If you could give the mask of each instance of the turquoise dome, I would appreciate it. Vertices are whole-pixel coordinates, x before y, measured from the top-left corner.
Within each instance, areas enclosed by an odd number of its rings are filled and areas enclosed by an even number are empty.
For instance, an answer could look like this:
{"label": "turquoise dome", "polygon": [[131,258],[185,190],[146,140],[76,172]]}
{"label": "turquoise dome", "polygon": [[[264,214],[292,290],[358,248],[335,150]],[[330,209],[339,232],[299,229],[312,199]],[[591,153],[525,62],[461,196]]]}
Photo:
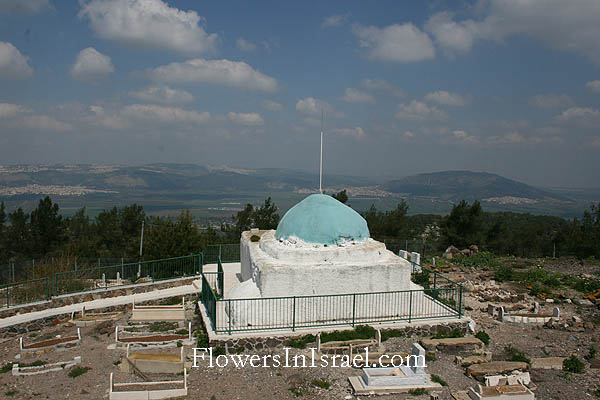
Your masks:
{"label": "turquoise dome", "polygon": [[287,211],[279,223],[275,236],[278,239],[287,239],[291,237],[296,237],[308,243],[327,244],[335,244],[350,240],[357,241],[364,241],[370,237],[366,221],[354,210],[328,195],[318,194],[312,194]]}

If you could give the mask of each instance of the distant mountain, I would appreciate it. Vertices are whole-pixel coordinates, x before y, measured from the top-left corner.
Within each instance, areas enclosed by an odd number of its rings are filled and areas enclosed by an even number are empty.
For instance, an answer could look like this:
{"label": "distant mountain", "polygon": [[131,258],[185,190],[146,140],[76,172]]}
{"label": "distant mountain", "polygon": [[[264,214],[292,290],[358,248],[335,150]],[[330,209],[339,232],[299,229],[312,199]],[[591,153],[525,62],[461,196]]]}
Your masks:
{"label": "distant mountain", "polygon": [[409,176],[398,180],[393,180],[381,185],[381,189],[392,193],[409,196],[420,196],[452,201],[459,201],[463,199],[468,201],[479,200],[485,200],[498,203],[512,204],[542,201],[542,200],[569,201],[566,197],[494,174],[482,172],[462,171],[441,171],[443,172],[427,173]]}
{"label": "distant mountain", "polygon": [[[254,169],[243,169],[224,166],[203,166],[192,164],[157,163],[134,167],[128,166],[100,165],[5,166],[0,167],[0,189],[37,185],[42,186],[78,186],[100,190],[113,190],[121,192],[133,191],[142,192],[196,192],[200,191],[221,192],[260,191],[293,191],[318,187],[318,174],[294,170],[276,168]],[[373,185],[372,181],[366,179],[340,175],[327,175],[323,177],[329,186],[352,186]]]}

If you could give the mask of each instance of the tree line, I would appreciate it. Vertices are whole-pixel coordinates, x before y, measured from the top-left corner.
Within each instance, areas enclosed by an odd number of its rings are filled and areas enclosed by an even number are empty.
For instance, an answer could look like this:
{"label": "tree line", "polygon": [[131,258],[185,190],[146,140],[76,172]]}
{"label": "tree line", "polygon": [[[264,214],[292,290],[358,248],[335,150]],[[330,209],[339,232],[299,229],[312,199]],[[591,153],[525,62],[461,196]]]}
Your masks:
{"label": "tree line", "polygon": [[[269,197],[259,206],[248,204],[228,221],[217,227],[208,226],[201,229],[188,211],[182,211],[176,218],[146,215],[142,206],[134,204],[120,208],[116,207],[100,212],[94,219],[88,215],[84,206],[71,217],[62,217],[58,205],[45,196],[31,213],[26,213],[21,207],[7,214],[4,202],[0,202],[0,265],[21,260],[52,257],[122,257],[128,259],[138,259],[142,221],[145,225],[143,259],[147,260],[192,254],[202,251],[210,244],[239,242],[241,232],[252,228],[275,229],[280,219],[279,210]],[[460,249],[476,244],[481,249],[500,255],[512,255],[524,257],[553,256],[600,257],[600,203],[593,205],[579,218],[568,220],[558,217],[509,212],[485,212],[477,200],[471,204],[463,201],[455,205],[447,216],[428,214],[408,215],[409,205],[402,199],[394,210],[380,211],[373,206],[363,214],[373,238],[385,242],[394,251],[404,247],[406,242],[416,243],[428,252],[439,254],[452,244]],[[331,195],[345,204],[348,199],[346,191]]]}

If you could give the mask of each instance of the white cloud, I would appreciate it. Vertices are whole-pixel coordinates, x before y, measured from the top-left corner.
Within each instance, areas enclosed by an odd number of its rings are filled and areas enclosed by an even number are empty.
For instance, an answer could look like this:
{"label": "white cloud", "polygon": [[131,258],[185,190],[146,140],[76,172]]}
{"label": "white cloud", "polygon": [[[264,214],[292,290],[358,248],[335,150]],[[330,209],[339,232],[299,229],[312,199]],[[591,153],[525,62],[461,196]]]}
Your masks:
{"label": "white cloud", "polygon": [[[304,115],[311,117],[318,117],[319,119],[314,119],[315,124],[317,120],[320,125],[320,119],[322,111],[326,116],[333,116],[338,118],[342,118],[346,115],[342,112],[335,111],[333,107],[325,101],[311,97],[298,100],[296,104],[296,111]],[[306,121],[312,124],[310,120]]]}
{"label": "white cloud", "polygon": [[129,96],[135,98],[145,101],[169,104],[180,103],[188,103],[194,101],[194,96],[182,89],[173,89],[167,86],[153,86],[145,88],[136,91],[129,92]]}
{"label": "white cloud", "polygon": [[211,83],[269,92],[275,92],[278,88],[277,81],[273,78],[263,74],[254,69],[244,62],[229,61],[225,59],[219,60],[209,60],[197,58],[188,60],[184,62],[176,62],[148,70],[147,75],[152,79],[159,82],[182,83]]}
{"label": "white cloud", "polygon": [[52,6],[48,0],[0,0],[0,14],[35,14],[44,10],[52,8]]}
{"label": "white cloud", "polygon": [[171,7],[166,3],[160,0],[92,0],[83,4],[78,17],[89,19],[91,28],[98,37],[114,41],[120,44],[133,47],[159,48],[184,53],[203,53],[214,49],[218,38],[216,34],[208,34],[203,27],[204,21],[195,11],[184,11]]}
{"label": "white cloud", "polygon": [[449,116],[445,112],[440,110],[434,106],[429,106],[421,101],[414,100],[409,103],[402,103],[398,104],[395,116],[399,119],[418,120],[438,120],[445,119]]}
{"label": "white cloud", "polygon": [[592,127],[596,128],[600,121],[600,110],[596,110],[591,108],[577,107],[572,107],[555,116],[555,120],[561,123],[571,123],[582,126],[588,127]]}
{"label": "white cloud", "polygon": [[296,104],[296,110],[302,114],[314,116],[321,116],[322,111],[328,113],[332,113],[333,109],[327,102],[312,97],[308,97],[310,98],[300,99]]}
{"label": "white cloud", "polygon": [[20,105],[7,103],[0,103],[0,124],[7,124],[12,129],[24,129],[22,128],[41,131],[54,131],[61,132],[70,131],[74,128],[68,123],[59,121],[52,117],[41,114],[37,114],[32,110],[26,107]]}
{"label": "white cloud", "polygon": [[227,115],[230,120],[235,123],[243,125],[250,126],[262,125],[264,122],[260,114],[256,113],[245,113],[229,112]]}
{"label": "white cloud", "polygon": [[23,79],[31,77],[33,73],[33,69],[29,66],[27,57],[21,54],[19,50],[9,42],[4,42],[0,41],[0,78],[15,79]]}
{"label": "white cloud", "polygon": [[20,105],[7,103],[0,103],[0,119],[7,118],[11,118],[27,111],[28,110],[24,107]]}
{"label": "white cloud", "polygon": [[377,60],[401,62],[412,62],[432,59],[436,56],[433,44],[427,33],[421,31],[411,23],[407,23],[400,25],[396,24],[388,26],[384,28],[379,28],[372,26],[367,27],[359,26],[355,27],[354,32],[358,37],[360,46],[366,49],[369,57]]}
{"label": "white cloud", "polygon": [[470,50],[478,35],[476,22],[469,20],[458,23],[452,20],[453,16],[447,12],[441,12],[431,16],[425,26],[426,31],[430,32],[435,39],[437,44],[445,51],[447,55],[452,55],[455,53],[464,53]]}
{"label": "white cloud", "polygon": [[585,86],[586,86],[586,88],[594,92],[599,93],[600,93],[600,80],[595,80],[593,81],[587,82]]}
{"label": "white cloud", "polygon": [[321,27],[321,28],[338,27],[342,26],[343,25],[347,22],[349,15],[349,14],[335,14],[328,17],[322,22]]}
{"label": "white cloud", "polygon": [[464,106],[465,102],[464,98],[460,95],[456,93],[452,93],[445,91],[438,91],[429,93],[425,97],[425,99],[442,105],[455,106]]}
{"label": "white cloud", "polygon": [[262,104],[263,108],[270,111],[280,111],[284,109],[284,106],[281,104],[280,103],[269,100],[264,100]]}
{"label": "white cloud", "polygon": [[24,118],[22,126],[29,129],[36,130],[46,130],[60,132],[64,132],[74,130],[71,124],[56,120],[55,118],[45,115],[41,115],[33,114]]}
{"label": "white cloud", "polygon": [[142,121],[168,123],[184,123],[201,124],[206,122],[210,117],[210,113],[206,112],[198,113],[199,112],[185,110],[180,108],[155,105],[133,104],[125,107],[121,112],[123,116],[133,118]]}
{"label": "white cloud", "polygon": [[574,105],[573,101],[568,95],[564,94],[555,94],[550,93],[546,94],[542,94],[536,95],[529,99],[529,104],[535,106],[539,108],[561,108],[570,107]]}
{"label": "white cloud", "polygon": [[466,19],[456,22],[450,13],[434,14],[426,25],[426,29],[433,34],[438,45],[448,52],[452,53],[468,51],[477,40],[493,40],[499,42],[513,35],[523,35],[538,41],[553,49],[572,52],[584,55],[600,66],[600,23],[600,3],[596,0],[579,0],[575,6],[572,2],[561,0],[529,1],[518,0],[487,0],[482,3],[483,17],[479,19]]}
{"label": "white cloud", "polygon": [[102,54],[92,47],[88,47],[80,51],[77,56],[75,62],[72,66],[70,72],[72,77],[75,79],[92,83],[97,83],[107,78],[110,73],[114,72],[114,67],[109,56]]}
{"label": "white cloud", "polygon": [[452,132],[453,137],[459,141],[462,142],[473,144],[479,144],[480,140],[478,136],[474,136],[467,133],[466,131],[462,130],[456,130]]}
{"label": "white cloud", "polygon": [[361,85],[364,88],[368,90],[384,92],[396,97],[404,97],[404,94],[401,89],[398,88],[392,84],[382,79],[372,79],[366,78],[362,80]]}
{"label": "white cloud", "polygon": [[236,41],[236,46],[241,50],[249,52],[256,50],[257,46],[253,43],[246,40],[242,38],[238,38]]}
{"label": "white cloud", "polygon": [[559,144],[564,142],[563,139],[555,135],[536,135],[526,136],[517,131],[511,131],[502,135],[498,135],[487,137],[486,144],[490,146],[505,145],[513,145],[517,146],[522,145],[538,145],[546,143],[549,144]]}
{"label": "white cloud", "polygon": [[351,128],[336,128],[332,129],[332,133],[340,135],[345,136],[355,137],[353,138],[361,139],[365,137],[365,133],[363,129],[359,126]]}
{"label": "white cloud", "polygon": [[341,99],[346,102],[351,103],[375,103],[375,99],[369,94],[360,90],[353,88],[347,88],[344,95]]}

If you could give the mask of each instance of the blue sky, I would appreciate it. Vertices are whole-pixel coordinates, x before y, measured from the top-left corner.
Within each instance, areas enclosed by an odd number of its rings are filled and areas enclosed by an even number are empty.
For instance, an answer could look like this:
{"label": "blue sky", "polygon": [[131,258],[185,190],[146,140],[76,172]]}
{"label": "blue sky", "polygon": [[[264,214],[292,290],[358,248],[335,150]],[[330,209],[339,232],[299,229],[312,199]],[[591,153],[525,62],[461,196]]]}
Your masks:
{"label": "blue sky", "polygon": [[219,2],[140,0],[0,0],[0,163],[117,163],[184,162],[241,167],[280,167],[317,170],[320,114],[325,113],[325,172],[396,177],[414,173],[458,169],[492,172],[533,184],[549,186],[598,186],[600,145],[600,1],[528,0],[435,1]]}

